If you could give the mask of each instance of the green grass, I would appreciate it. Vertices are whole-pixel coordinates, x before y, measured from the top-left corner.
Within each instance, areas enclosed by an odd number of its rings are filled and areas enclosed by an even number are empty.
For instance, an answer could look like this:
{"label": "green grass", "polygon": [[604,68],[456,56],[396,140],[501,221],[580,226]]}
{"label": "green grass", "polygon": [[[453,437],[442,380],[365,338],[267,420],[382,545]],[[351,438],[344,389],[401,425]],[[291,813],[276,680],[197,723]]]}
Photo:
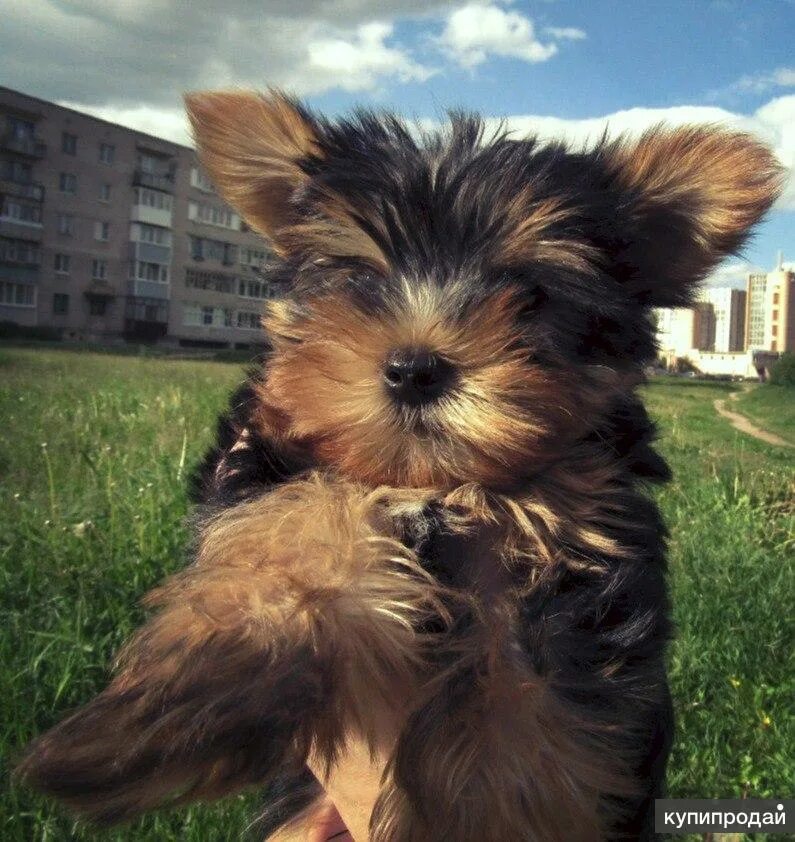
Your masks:
{"label": "green grass", "polygon": [[[68,839],[202,842],[240,838],[255,807],[256,797],[230,799],[223,804],[152,816],[124,830],[99,832],[73,823],[60,809],[13,785],[7,777],[9,758],[27,740],[92,695],[107,678],[111,655],[143,617],[136,600],[162,577],[184,563],[185,476],[211,438],[215,416],[243,369],[230,364],[0,347],[0,722],[0,751],[4,789],[0,796],[0,839],[18,842]],[[713,413],[712,400],[728,391],[725,385],[659,381],[645,388],[647,400],[663,431],[662,447],[677,477],[659,496],[672,533],[672,581],[678,637],[671,653],[671,673],[678,718],[677,742],[669,772],[672,796],[791,796],[795,742],[792,726],[793,654],[793,454],[743,436]]]}
{"label": "green grass", "polygon": [[795,386],[774,385],[766,384],[750,389],[739,396],[734,408],[744,414],[758,425],[779,435],[789,441],[795,443]]}

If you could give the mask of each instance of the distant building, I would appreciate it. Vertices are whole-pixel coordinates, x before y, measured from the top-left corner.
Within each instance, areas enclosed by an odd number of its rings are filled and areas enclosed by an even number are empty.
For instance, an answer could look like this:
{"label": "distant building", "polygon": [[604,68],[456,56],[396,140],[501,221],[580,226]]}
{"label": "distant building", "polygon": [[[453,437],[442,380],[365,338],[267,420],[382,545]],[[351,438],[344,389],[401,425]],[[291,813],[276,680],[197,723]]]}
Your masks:
{"label": "distant building", "polygon": [[749,274],[747,286],[746,321],[746,345],[749,349],[776,352],[795,351],[795,272],[790,269],[784,268],[781,253],[773,272]]}
{"label": "distant building", "polygon": [[715,322],[711,304],[707,302],[696,302],[694,306],[689,308],[658,308],[655,312],[657,323],[657,339],[660,352],[668,360],[692,355],[692,351],[711,350],[714,343]]}
{"label": "distant building", "polygon": [[0,86],[0,321],[56,328],[67,338],[95,341],[157,342],[182,346],[244,347],[263,342],[259,321],[263,301],[270,293],[257,271],[267,257],[267,247],[214,192],[190,148],[123,127]]}
{"label": "distant building", "polygon": [[707,287],[700,292],[698,300],[711,306],[711,334],[709,343],[701,346],[703,350],[710,350],[716,353],[732,353],[744,351],[745,345],[746,291],[734,289],[730,287]]}

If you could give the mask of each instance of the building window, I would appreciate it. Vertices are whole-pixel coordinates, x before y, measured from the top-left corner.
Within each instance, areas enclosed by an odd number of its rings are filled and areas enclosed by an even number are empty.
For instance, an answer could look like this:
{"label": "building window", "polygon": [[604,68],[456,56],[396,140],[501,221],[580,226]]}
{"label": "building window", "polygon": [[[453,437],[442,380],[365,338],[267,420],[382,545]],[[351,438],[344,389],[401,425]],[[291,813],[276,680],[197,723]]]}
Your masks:
{"label": "building window", "polygon": [[263,281],[259,280],[243,279],[241,277],[239,284],[239,293],[240,297],[264,300],[272,297],[269,285]]}
{"label": "building window", "polygon": [[772,351],[776,351],[777,349],[777,341],[772,339],[770,349]]}
{"label": "building window", "polygon": [[205,306],[192,303],[187,303],[183,305],[183,325],[188,326],[201,326],[217,328],[226,327],[231,327],[233,324],[233,311],[228,308],[224,308],[209,306]]}
{"label": "building window", "polygon": [[773,293],[772,304],[774,305],[778,305],[779,301],[779,295],[778,291]]}
{"label": "building window", "polygon": [[146,188],[139,187],[135,189],[136,201],[137,204],[170,211],[172,208],[172,198],[169,194]]}
{"label": "building window", "polygon": [[55,293],[53,296],[53,314],[58,315],[64,315],[68,313],[69,305],[69,295],[62,293]]}
{"label": "building window", "polygon": [[58,233],[62,235],[72,236],[74,233],[74,219],[72,215],[66,214],[58,214],[57,219]]}
{"label": "building window", "polygon": [[169,283],[169,265],[152,262],[135,261],[133,264],[133,278],[139,280],[154,281],[162,283]]}
{"label": "building window", "polygon": [[204,173],[199,169],[194,166],[191,170],[190,182],[192,186],[204,192],[211,193],[215,192],[214,188],[211,182]]}
{"label": "building window", "polygon": [[237,328],[254,330],[260,328],[260,314],[249,311],[237,311]]}
{"label": "building window", "polygon": [[59,188],[60,192],[70,194],[76,194],[77,190],[77,184],[76,175],[71,173],[60,173],[59,184]]}
{"label": "building window", "polygon": [[14,139],[21,140],[28,140],[33,138],[35,129],[33,122],[16,117],[8,116],[7,123],[9,133]]}
{"label": "building window", "polygon": [[268,252],[262,249],[242,248],[240,262],[245,265],[257,268],[261,268],[266,261],[268,256]]}
{"label": "building window", "polygon": [[171,231],[167,229],[158,226],[140,223],[133,223],[131,227],[131,240],[138,242],[148,243],[167,247],[171,247]]}
{"label": "building window", "polygon": [[94,239],[100,241],[108,241],[109,239],[110,223],[102,221],[95,222]]}
{"label": "building window", "polygon": [[239,230],[239,225],[240,221],[238,215],[229,209],[191,201],[189,203],[188,216],[190,220],[209,225],[226,228],[234,230]]}
{"label": "building window", "polygon": [[54,254],[54,268],[56,273],[61,274],[68,274],[70,270],[70,255],[59,253]]}
{"label": "building window", "polygon": [[35,287],[31,285],[21,284],[5,281],[0,281],[0,304],[8,306],[25,307],[31,307],[35,306]]}
{"label": "building window", "polygon": [[66,132],[62,132],[62,138],[61,149],[63,153],[68,154],[73,156],[76,155],[77,136]]}
{"label": "building window", "polygon": [[111,193],[111,185],[106,183],[100,184],[99,200],[103,202],[109,202]]}
{"label": "building window", "polygon": [[32,181],[32,166],[25,162],[13,160],[4,160],[0,162],[0,175],[5,179],[20,184],[30,184]]}
{"label": "building window", "polygon": [[21,224],[33,225],[37,227],[41,227],[41,207],[37,204],[28,204],[11,199],[6,197],[3,201],[1,217],[9,219]]}
{"label": "building window", "polygon": [[191,256],[196,260],[216,260],[221,262],[225,265],[231,265],[236,262],[237,254],[237,248],[234,244],[212,239],[197,237],[189,235]]}
{"label": "building window", "polygon": [[91,316],[104,316],[106,313],[106,299],[94,298],[89,299],[89,311]]}
{"label": "building window", "polygon": [[38,265],[40,262],[40,252],[38,243],[25,240],[17,239],[0,238],[0,262],[4,262],[13,264],[32,265]]}
{"label": "building window", "polygon": [[99,161],[106,164],[113,164],[115,153],[115,148],[112,144],[101,143],[99,149]]}
{"label": "building window", "polygon": [[237,277],[228,275],[217,272],[210,272],[202,271],[190,268],[186,268],[185,273],[185,287],[190,288],[203,289],[228,294],[234,294],[237,287]]}
{"label": "building window", "polygon": [[107,261],[103,259],[94,259],[92,262],[92,279],[103,280],[107,277]]}

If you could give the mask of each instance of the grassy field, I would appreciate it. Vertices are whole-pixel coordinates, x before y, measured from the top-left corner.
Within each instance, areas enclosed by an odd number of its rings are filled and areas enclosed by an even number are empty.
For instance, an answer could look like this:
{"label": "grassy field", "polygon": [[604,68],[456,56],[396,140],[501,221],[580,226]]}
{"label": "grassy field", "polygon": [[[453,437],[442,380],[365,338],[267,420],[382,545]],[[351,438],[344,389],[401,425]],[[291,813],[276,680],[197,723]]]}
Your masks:
{"label": "grassy field", "polygon": [[[87,698],[104,683],[112,654],[143,616],[136,601],[152,585],[184,562],[185,477],[210,439],[215,416],[242,372],[240,365],[0,347],[0,727],[1,776],[0,839],[18,842],[68,839],[202,842],[241,839],[256,801],[248,798],[151,817],[129,828],[102,833],[77,825],[59,810],[9,782],[8,766],[16,748]],[[672,581],[678,637],[671,651],[671,672],[678,717],[677,743],[670,769],[670,791],[674,797],[791,796],[795,758],[792,708],[795,678],[792,607],[795,602],[793,518],[793,453],[749,439],[715,416],[711,403],[731,387],[677,381],[658,381],[646,388],[648,402],[662,429],[661,445],[675,472],[677,481],[659,494],[672,534]]]}
{"label": "grassy field", "polygon": [[728,408],[741,412],[757,424],[779,435],[789,441],[795,443],[795,386],[762,385],[752,388],[742,393],[734,405]]}

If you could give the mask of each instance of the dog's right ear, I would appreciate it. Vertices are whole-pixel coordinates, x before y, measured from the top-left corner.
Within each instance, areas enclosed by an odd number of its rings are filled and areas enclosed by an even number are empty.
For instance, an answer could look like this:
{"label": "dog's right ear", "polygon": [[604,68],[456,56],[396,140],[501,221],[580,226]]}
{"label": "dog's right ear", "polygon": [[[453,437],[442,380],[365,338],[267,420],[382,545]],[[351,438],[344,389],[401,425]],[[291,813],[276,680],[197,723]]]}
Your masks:
{"label": "dog's right ear", "polygon": [[185,101],[200,159],[211,180],[225,200],[237,209],[250,226],[268,239],[277,255],[313,262],[327,258],[344,258],[366,263],[380,271],[386,271],[387,261],[381,249],[362,226],[359,212],[342,197],[312,182],[310,174],[323,165],[324,153],[319,137],[321,126],[303,107],[283,94],[272,91],[267,95],[242,91],[209,91],[186,94]]}
{"label": "dog's right ear", "polygon": [[207,91],[187,94],[184,99],[200,159],[214,185],[228,202],[238,209],[249,225],[274,243],[278,251],[280,244],[279,230],[291,227],[297,220],[294,198],[309,181],[301,165],[316,155],[314,120],[301,106],[277,91],[266,95],[244,91]]}

